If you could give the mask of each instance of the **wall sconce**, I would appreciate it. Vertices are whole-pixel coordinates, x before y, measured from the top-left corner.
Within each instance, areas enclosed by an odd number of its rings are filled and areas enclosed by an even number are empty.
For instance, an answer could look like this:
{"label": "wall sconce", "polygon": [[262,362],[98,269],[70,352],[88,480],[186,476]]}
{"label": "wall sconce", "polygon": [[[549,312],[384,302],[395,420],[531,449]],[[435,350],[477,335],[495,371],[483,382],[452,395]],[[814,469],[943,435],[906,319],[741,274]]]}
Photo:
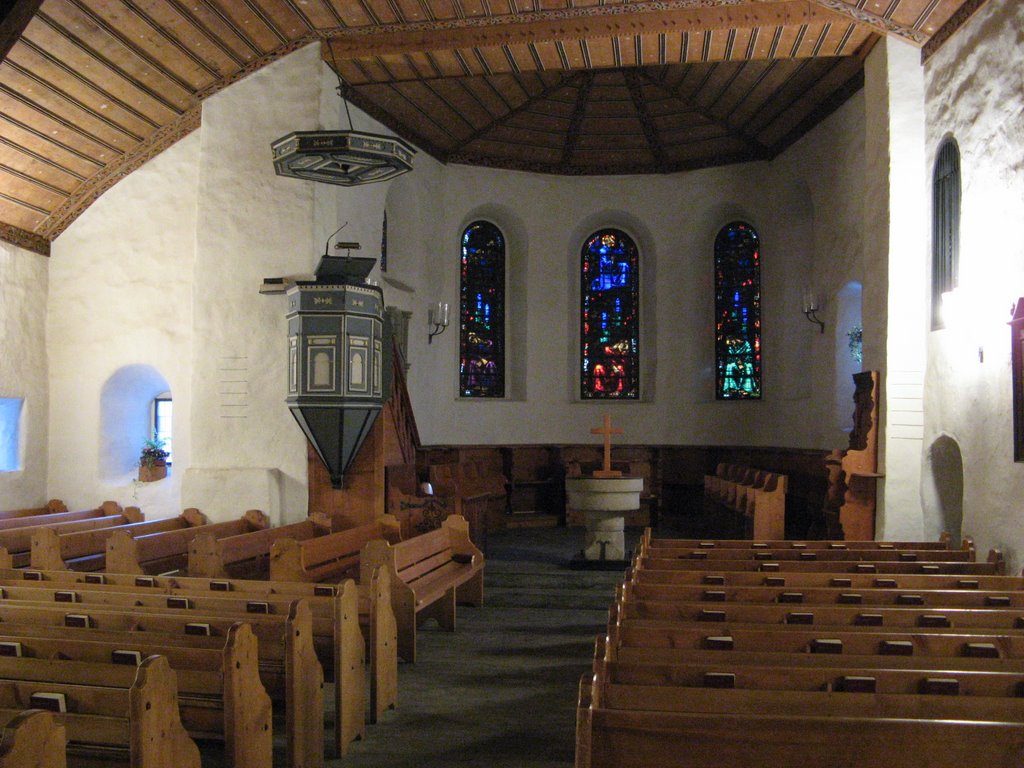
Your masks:
{"label": "wall sconce", "polygon": [[436,302],[429,307],[428,312],[428,325],[430,329],[428,332],[428,344],[432,342],[433,337],[441,334],[445,331],[449,324],[449,303]]}
{"label": "wall sconce", "polygon": [[825,328],[825,323],[817,317],[816,312],[821,308],[816,295],[809,291],[804,293],[803,298],[803,312],[808,320],[819,325],[820,329],[820,333],[824,334]]}

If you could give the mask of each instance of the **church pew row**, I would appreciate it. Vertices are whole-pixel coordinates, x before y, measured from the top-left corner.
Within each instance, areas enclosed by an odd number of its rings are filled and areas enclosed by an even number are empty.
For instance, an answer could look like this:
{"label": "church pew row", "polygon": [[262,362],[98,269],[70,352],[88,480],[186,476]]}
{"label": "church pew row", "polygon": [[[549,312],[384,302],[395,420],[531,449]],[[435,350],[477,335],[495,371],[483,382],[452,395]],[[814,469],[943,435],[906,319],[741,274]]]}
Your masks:
{"label": "church pew row", "polygon": [[[9,527],[0,531],[0,546],[11,556],[15,566],[24,567],[30,564],[32,537],[41,530],[48,529],[60,533],[91,530],[140,522],[145,519],[137,507],[122,508],[112,502],[105,502],[103,508],[77,513],[67,513],[78,516],[64,521],[65,513],[47,515],[37,522]],[[37,518],[21,518],[16,520],[0,522],[23,522]]]}
{"label": "church pew row", "polygon": [[[27,681],[96,686],[131,686],[138,664],[145,658],[156,655],[166,658],[176,676],[180,720],[191,737],[198,740],[216,739],[223,742],[225,765],[229,768],[271,768],[273,742],[271,701],[259,679],[257,640],[249,625],[239,622],[230,627],[221,648],[184,647],[174,642],[179,638],[166,638],[167,642],[156,642],[151,634],[144,643],[136,642],[141,633],[117,633],[112,637],[86,629],[63,628],[62,637],[33,636],[33,627],[20,624],[16,634],[0,634],[0,646],[6,655],[0,658],[0,681]],[[45,690],[59,692],[51,684]]]}
{"label": "church pew row", "polygon": [[839,549],[733,549],[654,548],[646,551],[640,549],[639,556],[657,561],[668,559],[707,561],[712,568],[717,561],[757,562],[770,561],[775,562],[790,561],[812,562],[816,561],[829,562],[972,562],[976,559],[974,550],[945,550],[877,549],[873,550]]}
{"label": "church pew row", "polygon": [[[952,549],[952,540],[948,533],[943,534],[939,541],[883,541],[869,540],[865,541],[803,540],[765,540],[759,541],[743,539],[688,539],[655,537],[651,528],[647,526],[642,533],[639,543],[640,548],[648,554],[654,554],[654,550],[679,548],[692,549],[802,549],[806,550],[829,549],[872,550],[876,549],[891,550],[907,549],[916,550],[926,549],[947,550]],[[961,549],[969,549],[974,545],[970,538],[964,538]]]}
{"label": "church pew row", "polygon": [[[186,568],[190,543],[198,532],[195,528],[187,527],[182,529],[148,534],[134,537],[126,531],[115,531],[106,541],[106,557],[105,570],[110,572],[134,574],[155,574]],[[237,519],[202,526],[202,531],[219,538],[268,528],[269,520],[263,511],[249,510]]]}
{"label": "church pew row", "polygon": [[302,541],[292,538],[281,538],[273,541],[269,554],[269,578],[274,581],[313,582],[336,581],[359,574],[360,552],[371,541],[379,539],[396,543],[401,539],[399,522],[390,515],[385,514],[369,523],[315,538]]}
{"label": "church pew row", "polygon": [[38,709],[28,709],[18,713],[7,722],[0,737],[0,768],[67,768],[66,749],[66,732],[64,726],[58,724],[51,712]]}
{"label": "church pew row", "polygon": [[709,571],[813,572],[838,574],[853,573],[904,574],[913,573],[938,573],[972,575],[1005,575],[1005,562],[1001,552],[992,549],[986,562],[947,560],[925,562],[910,561],[865,560],[861,561],[765,559],[716,559],[712,561],[703,559],[646,557],[638,553],[633,563],[633,570],[641,569],[672,571]]}
{"label": "church pew row", "polygon": [[[388,575],[379,569],[370,573],[368,583],[357,586],[351,579],[341,584],[312,585],[299,583],[169,576],[146,576],[9,569],[0,571],[0,593],[6,599],[62,600],[81,606],[83,610],[93,605],[123,604],[174,607],[180,610],[214,610],[244,616],[257,612],[287,613],[292,601],[300,598],[308,603],[313,617],[312,632],[314,647],[327,678],[334,683],[334,712],[339,713],[334,734],[334,752],[342,754],[350,742],[365,735],[364,714],[366,679],[364,659],[369,658],[370,723],[376,723],[387,709],[393,709],[397,702],[397,629],[391,603]],[[42,596],[33,599],[33,589]]]}
{"label": "church pew row", "polygon": [[787,587],[795,589],[833,587],[861,590],[886,589],[919,590],[954,590],[977,593],[1024,590],[1024,577],[1004,575],[978,575],[968,576],[930,572],[877,575],[872,573],[799,572],[717,571],[710,567],[706,570],[660,570],[647,568],[641,559],[634,558],[633,566],[626,570],[628,580],[641,580],[646,584],[725,586],[737,587],[756,586]]}
{"label": "church pew row", "polygon": [[398,655],[409,662],[415,662],[417,625],[431,618],[436,619],[443,630],[455,631],[456,603],[483,606],[483,555],[470,540],[468,523],[462,516],[452,515],[445,519],[440,528],[394,544],[381,539],[375,539],[366,544],[359,557],[360,579],[365,580],[377,567],[388,573],[391,583],[393,607],[398,628]]}
{"label": "church pew row", "polygon": [[622,618],[714,623],[773,624],[828,626],[848,628],[868,627],[913,628],[920,630],[973,630],[981,628],[991,631],[1024,632],[1024,610],[943,608],[926,610],[915,608],[888,606],[845,606],[795,605],[772,603],[723,603],[712,606],[699,602],[658,601],[637,597],[632,592],[619,600],[619,614]]}
{"label": "church pew row", "polygon": [[785,508],[788,479],[786,475],[741,465],[720,464],[714,476],[705,476],[704,492],[706,500],[741,514],[747,519],[747,528],[754,539],[782,539],[784,535]]}
{"label": "church pew row", "polygon": [[621,768],[625,765],[641,765],[645,768],[738,768],[755,765],[812,766],[837,765],[837,756],[847,755],[857,768],[960,768],[965,765],[1015,765],[1024,747],[1024,724],[1007,722],[930,720],[908,717],[895,718],[794,715],[681,712],[615,709],[593,694],[593,676],[584,675],[580,684],[577,713],[576,768]]}
{"label": "church pew row", "polygon": [[61,499],[51,499],[44,505],[40,507],[30,508],[26,508],[0,511],[0,520],[44,515],[68,511],[67,507]]}
{"label": "church pew row", "polygon": [[96,632],[127,633],[121,640],[148,642],[151,637],[163,642],[191,645],[196,638],[211,642],[213,647],[222,646],[232,626],[241,620],[249,624],[258,641],[260,679],[274,701],[283,703],[287,726],[286,735],[289,764],[297,766],[321,766],[324,753],[323,674],[313,645],[312,618],[308,603],[302,600],[295,601],[286,616],[254,614],[243,615],[174,609],[150,609],[143,607],[74,607],[68,604],[5,600],[0,602],[0,621],[7,632],[16,633],[21,626],[35,635],[49,629],[52,637],[61,637],[69,628],[80,627]]}
{"label": "church pew row", "polygon": [[[19,717],[24,708],[19,701],[37,701],[52,706],[63,704],[65,711],[53,711],[53,718],[65,731],[67,739],[66,753],[71,764],[125,765],[134,768],[200,768],[200,751],[182,725],[179,717],[175,674],[164,657],[151,655],[134,669],[128,670],[130,680],[110,679],[91,684],[70,684],[53,681],[26,681],[0,678],[0,722],[6,724]],[[24,670],[34,660],[24,659]],[[40,661],[41,666],[51,662]]]}
{"label": "church pew row", "polygon": [[855,606],[911,606],[932,607],[936,610],[952,608],[1016,608],[1024,613],[1024,589],[995,591],[968,589],[901,589],[870,587],[855,589],[848,587],[819,586],[811,587],[790,587],[771,585],[752,585],[729,587],[703,585],[666,583],[650,580],[647,572],[641,572],[628,578],[624,585],[638,598],[661,601],[691,602],[713,603],[771,603],[818,606],[838,605]]}
{"label": "church pew row", "polygon": [[31,537],[31,550],[29,567],[38,569],[95,571],[105,569],[106,542],[115,532],[124,531],[132,537],[167,531],[201,527],[207,524],[207,519],[198,509],[187,509],[179,516],[139,522],[129,522],[121,524],[83,530],[63,530],[51,527],[41,527],[34,531]]}
{"label": "church pew row", "polygon": [[189,544],[187,572],[189,576],[216,578],[234,577],[252,579],[267,578],[270,572],[270,552],[274,543],[282,538],[304,541],[329,534],[333,531],[334,521],[330,516],[320,513],[315,513],[299,522],[226,536],[218,537],[202,530]]}
{"label": "church pew row", "polygon": [[51,511],[41,512],[37,515],[22,515],[6,518],[0,518],[0,531],[5,531],[10,529],[45,524],[55,524],[82,520],[119,514],[123,511],[120,505],[112,501],[105,501],[97,508],[84,510],[55,512]]}

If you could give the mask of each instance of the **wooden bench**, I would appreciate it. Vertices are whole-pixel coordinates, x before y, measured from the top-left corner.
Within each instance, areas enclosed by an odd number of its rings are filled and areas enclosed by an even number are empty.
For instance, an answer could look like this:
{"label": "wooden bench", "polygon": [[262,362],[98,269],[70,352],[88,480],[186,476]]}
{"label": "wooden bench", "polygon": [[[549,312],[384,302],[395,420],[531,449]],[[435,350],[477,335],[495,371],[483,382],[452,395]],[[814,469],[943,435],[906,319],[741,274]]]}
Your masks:
{"label": "wooden bench", "polygon": [[[43,674],[38,681],[4,679],[0,685],[0,719],[5,723],[17,717],[24,708],[18,705],[20,700],[56,702],[62,696],[65,712],[54,712],[54,718],[66,731],[68,757],[106,765],[124,764],[137,768],[200,768],[200,752],[182,725],[179,717],[175,674],[164,657],[150,656],[131,672],[131,683],[109,679],[102,684],[71,684],[48,680]],[[21,669],[27,669],[35,660],[21,659]],[[50,666],[53,662],[39,661],[39,667]]]}
{"label": "wooden bench", "polygon": [[190,576],[217,578],[232,577],[253,579],[268,578],[271,548],[276,541],[286,538],[300,542],[331,533],[335,521],[326,514],[315,513],[300,522],[227,536],[219,537],[207,531],[199,531],[189,546],[187,572]]}
{"label": "wooden bench", "polygon": [[712,563],[703,558],[669,558],[636,556],[632,566],[634,573],[640,569],[670,571],[697,571],[703,573],[711,569],[715,571],[804,572],[830,573],[836,575],[849,573],[906,574],[918,573],[922,574],[937,573],[968,575],[1001,575],[1005,573],[1005,562],[1001,552],[992,549],[986,562],[955,560],[930,561],[880,560],[848,561],[776,558],[772,559],[745,558],[739,559],[715,559]]}
{"label": "wooden bench", "polygon": [[391,578],[392,602],[398,629],[398,655],[410,663],[415,661],[416,644],[415,637],[417,624],[434,617],[443,629],[455,631],[455,603],[462,602],[478,606],[483,605],[483,556],[470,539],[467,522],[460,516],[449,516],[438,529],[395,544],[379,539],[368,542],[360,555],[361,580],[368,577],[372,570],[379,567],[385,570]]}
{"label": "wooden bench", "polygon": [[[145,519],[137,507],[130,507],[123,509],[112,502],[107,502],[102,509],[70,514],[87,516],[65,519],[65,513],[57,513],[36,518],[21,518],[0,522],[23,523],[0,530],[0,545],[12,558],[13,563],[20,568],[30,564],[32,541],[33,537],[42,530],[49,530],[59,534],[91,530],[140,522]],[[29,520],[36,521],[29,524]]]}
{"label": "wooden bench", "polygon": [[192,646],[197,640],[215,648],[222,647],[232,626],[241,620],[249,624],[258,641],[260,680],[273,699],[284,704],[287,726],[287,752],[291,766],[322,766],[324,753],[323,674],[313,643],[312,616],[307,602],[299,600],[293,602],[287,615],[257,614],[240,615],[207,611],[141,607],[83,606],[58,602],[3,600],[0,604],[0,619],[6,631],[15,634],[22,630],[35,635],[49,629],[52,637],[60,637],[71,628],[82,627],[92,632],[131,633],[137,642],[146,642],[152,637],[166,644],[178,642]]}
{"label": "wooden bench", "polygon": [[0,519],[7,519],[23,517],[36,516],[69,511],[64,502],[58,499],[51,499],[46,504],[41,507],[9,510],[0,511]]}
{"label": "wooden bench", "polygon": [[729,464],[719,464],[714,475],[705,476],[704,488],[706,500],[741,514],[745,517],[748,534],[755,539],[783,539],[785,535],[785,500],[788,483],[786,475],[741,465]]}
{"label": "wooden bench", "polygon": [[55,512],[49,511],[40,513],[36,515],[18,516],[0,519],[0,531],[5,531],[12,528],[20,528],[43,524],[49,525],[67,522],[84,520],[99,517],[107,517],[120,514],[124,511],[118,503],[111,501],[105,501],[98,508],[84,510]]}
{"label": "wooden bench", "polygon": [[270,580],[277,581],[317,582],[332,580],[336,581],[359,574],[361,550],[371,541],[377,539],[395,542],[400,541],[400,527],[397,520],[389,515],[383,515],[373,522],[319,537],[303,540],[284,538],[273,541],[270,551]]}
{"label": "wooden bench", "polygon": [[[341,584],[319,585],[285,582],[209,579],[197,577],[165,577],[116,574],[80,574],[61,571],[0,570],[0,589],[7,599],[55,600],[59,594],[83,606],[138,603],[152,607],[177,605],[186,610],[214,610],[244,616],[255,612],[286,613],[294,599],[303,599],[311,607],[313,645],[328,680],[333,681],[334,711],[339,713],[334,734],[334,754],[343,754],[350,742],[365,735],[364,719],[366,676],[364,669],[365,657],[369,658],[370,723],[377,722],[386,710],[397,706],[397,633],[387,574],[377,570],[372,573],[368,584],[357,587],[351,579]],[[35,599],[31,590],[41,595]]]}
{"label": "wooden bench", "polygon": [[[834,550],[898,550],[902,549],[921,550],[925,549],[948,550],[952,548],[951,538],[947,533],[938,541],[872,541],[794,540],[783,539],[758,541],[741,539],[686,539],[654,537],[651,528],[647,527],[642,533],[639,546],[645,554],[657,556],[662,549],[767,549]],[[961,549],[969,549],[973,547],[971,539],[965,537]]]}
{"label": "wooden bench", "polygon": [[649,577],[650,572],[641,572],[626,581],[628,586],[639,598],[660,601],[718,603],[784,603],[792,606],[799,605],[823,606],[832,605],[863,606],[918,606],[938,609],[949,608],[1014,608],[1024,611],[1024,591],[993,591],[970,589],[943,589],[855,588],[835,586],[787,587],[783,584],[732,586],[662,583]]}
{"label": "wooden bench", "polygon": [[[199,531],[195,526],[181,529],[149,534],[134,537],[126,531],[115,531],[106,541],[106,571],[134,574],[159,573],[186,568],[190,544]],[[267,516],[259,510],[250,510],[238,519],[202,526],[203,531],[217,537],[227,537],[266,528],[269,524]]]}
{"label": "wooden bench", "polygon": [[271,702],[259,678],[257,641],[249,624],[239,622],[229,628],[222,648],[187,647],[177,637],[165,638],[166,642],[155,642],[152,634],[137,642],[144,634],[136,632],[115,633],[114,637],[87,629],[64,628],[62,637],[35,636],[32,627],[21,626],[17,634],[0,634],[0,680],[24,679],[57,681],[61,683],[130,686],[135,675],[135,668],[142,659],[155,655],[165,657],[176,674],[180,720],[193,739],[218,739],[224,742],[224,762],[230,768],[272,768],[272,733]]}
{"label": "wooden bench", "polygon": [[864,590],[883,589],[924,590],[949,590],[977,593],[1004,591],[1016,591],[1024,589],[1024,578],[1005,575],[973,575],[969,576],[929,572],[892,574],[813,572],[716,571],[709,565],[707,570],[660,570],[644,568],[642,560],[635,560],[641,567],[627,569],[628,578],[650,584],[661,584],[723,586],[763,586],[802,588],[837,587]]}
{"label": "wooden bench", "polygon": [[106,540],[117,531],[123,531],[134,537],[167,531],[203,526],[207,524],[206,517],[196,508],[185,509],[181,516],[140,522],[130,522],[120,525],[82,530],[70,530],[51,527],[42,527],[35,530],[31,538],[31,553],[29,566],[34,569],[95,571],[105,569]]}
{"label": "wooden bench", "polygon": [[0,768],[66,768],[66,732],[64,726],[58,724],[50,711],[31,709],[20,712],[7,722],[0,737]]}

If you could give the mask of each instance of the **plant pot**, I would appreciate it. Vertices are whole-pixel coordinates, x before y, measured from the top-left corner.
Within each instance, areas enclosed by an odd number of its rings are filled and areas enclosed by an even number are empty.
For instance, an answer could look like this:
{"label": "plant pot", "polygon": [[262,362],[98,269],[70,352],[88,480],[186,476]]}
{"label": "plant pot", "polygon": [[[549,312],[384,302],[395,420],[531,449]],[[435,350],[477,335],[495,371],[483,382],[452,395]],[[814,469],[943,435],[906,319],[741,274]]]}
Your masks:
{"label": "plant pot", "polygon": [[167,474],[167,467],[165,461],[160,461],[152,465],[140,465],[139,468],[138,480],[141,482],[150,482],[160,480],[165,478]]}

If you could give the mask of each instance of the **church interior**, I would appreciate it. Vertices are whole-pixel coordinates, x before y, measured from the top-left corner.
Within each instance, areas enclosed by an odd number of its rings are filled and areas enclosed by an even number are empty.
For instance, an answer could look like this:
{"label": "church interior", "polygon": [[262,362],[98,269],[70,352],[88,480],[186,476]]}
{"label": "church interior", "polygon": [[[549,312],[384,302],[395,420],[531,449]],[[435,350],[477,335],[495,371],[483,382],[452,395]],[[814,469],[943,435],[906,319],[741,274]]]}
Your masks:
{"label": "church interior", "polygon": [[[482,562],[495,556],[497,584],[513,595],[515,561],[549,556],[523,553],[547,534],[567,549],[578,577],[611,605],[632,554],[655,557],[657,539],[704,540],[942,542],[979,560],[954,572],[1020,577],[1024,555],[1024,246],[1011,225],[1024,219],[1024,5],[1016,0],[419,0],[14,0],[0,21],[0,539],[0,567],[39,567],[3,511],[73,515],[91,509],[110,526],[219,526],[208,541],[287,528],[308,540],[350,533],[362,605],[378,588],[356,530],[396,551],[424,531],[441,536],[465,580],[423,616],[454,628],[455,602],[486,605]],[[578,768],[613,767],[618,731],[592,703],[566,725]],[[641,479],[639,496],[611,526],[586,513],[574,481],[603,473]],[[759,475],[750,500],[779,485],[779,507],[738,507],[735,482],[745,469]],[[415,632],[398,621],[399,687],[415,649]],[[639,747],[625,735],[620,749],[639,748],[646,765],[705,766]],[[341,735],[340,657],[324,667]],[[605,611],[596,611],[578,664],[589,669]],[[323,765],[289,735],[285,765]],[[1008,741],[1024,754],[1024,716],[1015,711]],[[162,554],[140,572],[159,579],[173,559]],[[595,684],[565,700],[603,702]],[[961,749],[1003,741],[971,732]],[[714,496],[720,480],[734,483],[730,500]],[[661,743],[635,723],[620,730]]]}

